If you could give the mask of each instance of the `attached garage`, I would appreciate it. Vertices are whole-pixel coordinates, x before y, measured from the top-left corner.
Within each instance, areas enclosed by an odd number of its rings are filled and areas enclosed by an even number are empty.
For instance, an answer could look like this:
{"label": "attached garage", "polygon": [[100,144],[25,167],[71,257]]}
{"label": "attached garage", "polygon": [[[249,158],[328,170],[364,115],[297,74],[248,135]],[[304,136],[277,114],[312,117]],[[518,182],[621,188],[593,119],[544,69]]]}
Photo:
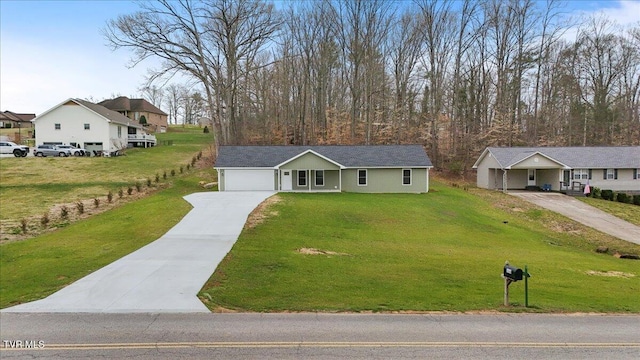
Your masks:
{"label": "attached garage", "polygon": [[225,169],[223,173],[221,174],[224,179],[224,191],[273,191],[276,189],[275,184],[275,177],[273,168],[264,170],[260,169]]}

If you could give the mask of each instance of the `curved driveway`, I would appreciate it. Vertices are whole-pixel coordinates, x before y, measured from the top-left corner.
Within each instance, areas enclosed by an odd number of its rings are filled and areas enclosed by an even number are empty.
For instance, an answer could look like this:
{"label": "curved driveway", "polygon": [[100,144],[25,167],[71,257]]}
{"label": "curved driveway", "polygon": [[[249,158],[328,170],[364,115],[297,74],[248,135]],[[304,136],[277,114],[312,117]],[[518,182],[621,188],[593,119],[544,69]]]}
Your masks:
{"label": "curved driveway", "polygon": [[509,192],[509,194],[516,196],[539,206],[558,213],[599,231],[633,243],[640,244],[640,227],[618,218],[574,198],[562,194],[556,193],[524,192]]}
{"label": "curved driveway", "polygon": [[5,309],[1,312],[82,312],[105,313],[134,312],[210,312],[199,300],[197,294],[238,238],[251,211],[274,192],[205,192],[188,195],[184,198],[193,205],[193,209],[175,226],[159,239],[64,288],[44,299]]}

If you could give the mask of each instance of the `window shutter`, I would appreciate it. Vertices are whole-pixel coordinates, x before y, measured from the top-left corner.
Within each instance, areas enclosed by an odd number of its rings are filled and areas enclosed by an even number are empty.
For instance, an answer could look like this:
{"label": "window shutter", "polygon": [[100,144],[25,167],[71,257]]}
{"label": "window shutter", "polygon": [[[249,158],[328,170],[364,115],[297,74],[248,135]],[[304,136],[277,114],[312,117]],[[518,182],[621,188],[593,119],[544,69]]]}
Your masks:
{"label": "window shutter", "polygon": [[614,179],[617,180],[618,178],[618,169],[614,169]]}
{"label": "window shutter", "polygon": [[606,180],[607,178],[607,169],[603,169],[603,180]]}
{"label": "window shutter", "polygon": [[634,169],[633,177],[634,181],[636,179],[638,179],[638,169]]}
{"label": "window shutter", "polygon": [[589,169],[588,172],[588,179],[591,180],[592,178],[592,169]]}

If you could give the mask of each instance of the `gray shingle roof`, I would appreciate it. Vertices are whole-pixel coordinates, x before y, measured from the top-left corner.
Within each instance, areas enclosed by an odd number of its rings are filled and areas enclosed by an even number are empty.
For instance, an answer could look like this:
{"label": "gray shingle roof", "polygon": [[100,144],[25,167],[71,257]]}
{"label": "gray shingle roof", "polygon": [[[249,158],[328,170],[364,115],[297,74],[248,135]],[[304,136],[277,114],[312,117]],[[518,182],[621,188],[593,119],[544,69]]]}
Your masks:
{"label": "gray shingle roof", "polygon": [[220,146],[217,159],[214,167],[221,168],[250,167],[258,168],[263,167],[274,167],[288,160],[309,150],[313,151],[346,167],[431,167],[432,163],[421,145],[357,145],[353,146],[341,145],[332,145],[330,146]]}
{"label": "gray shingle roof", "polygon": [[634,147],[509,147],[489,147],[488,149],[504,169],[512,166],[523,160],[536,152],[540,153],[574,169],[585,168],[640,168],[640,147]]}

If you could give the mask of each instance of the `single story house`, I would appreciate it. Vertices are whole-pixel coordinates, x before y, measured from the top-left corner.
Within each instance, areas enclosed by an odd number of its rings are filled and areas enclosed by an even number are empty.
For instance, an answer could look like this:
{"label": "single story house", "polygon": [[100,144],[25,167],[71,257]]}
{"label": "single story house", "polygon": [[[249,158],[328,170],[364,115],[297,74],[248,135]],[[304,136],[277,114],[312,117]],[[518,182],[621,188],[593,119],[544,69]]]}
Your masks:
{"label": "single story house", "polygon": [[472,167],[477,170],[477,186],[481,188],[506,190],[515,189],[524,189],[528,187],[537,187],[555,191],[581,191],[587,183],[592,187],[632,193],[640,193],[640,146],[630,147],[487,147]]}
{"label": "single story house", "polygon": [[116,98],[102,101],[97,104],[105,107],[110,110],[116,111],[130,119],[135,121],[144,126],[150,131],[163,133],[166,132],[168,125],[168,114],[146,100],[144,99],[131,99],[125,96],[121,96]]}
{"label": "single story house", "polygon": [[391,145],[357,146],[335,145],[333,146],[220,146],[214,168],[218,171],[219,191],[267,190],[271,191],[324,192],[408,193],[425,193],[429,191],[429,171],[433,166],[423,147],[419,145]]}
{"label": "single story house", "polygon": [[133,146],[150,147],[156,144],[155,136],[147,134],[144,128],[138,123],[117,112],[108,109],[102,106],[81,99],[68,99],[41,114],[32,120],[35,126],[36,136],[36,145],[47,144],[67,144],[79,147],[89,151],[98,151],[108,155],[122,149]]}

